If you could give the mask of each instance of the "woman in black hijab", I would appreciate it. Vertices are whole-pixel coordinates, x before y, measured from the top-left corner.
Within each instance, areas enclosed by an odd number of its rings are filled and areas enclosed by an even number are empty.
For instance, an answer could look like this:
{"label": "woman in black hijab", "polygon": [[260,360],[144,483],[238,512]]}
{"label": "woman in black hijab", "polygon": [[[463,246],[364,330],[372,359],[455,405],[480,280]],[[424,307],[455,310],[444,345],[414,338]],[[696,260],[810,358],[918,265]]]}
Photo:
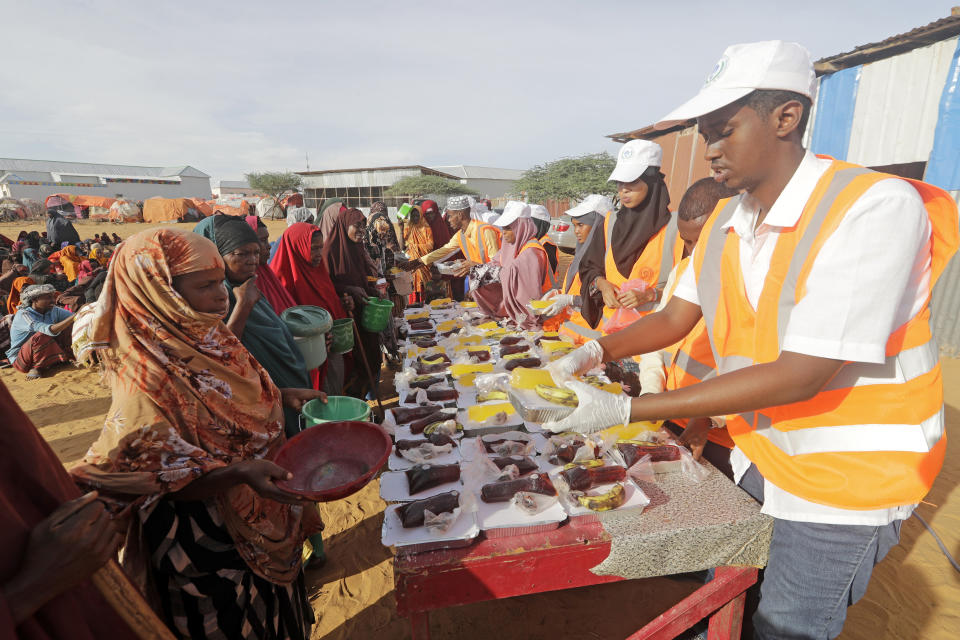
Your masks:
{"label": "woman in black hijab", "polygon": [[606,253],[612,251],[616,269],[623,278],[629,279],[634,266],[652,238],[665,227],[671,218],[669,207],[669,192],[659,167],[649,166],[637,179],[629,183],[617,182],[622,207],[613,214],[616,218],[612,223],[611,246],[607,248],[602,226],[593,236],[580,264],[583,303],[582,314],[592,328],[596,328],[602,319],[604,305],[617,308],[623,306],[618,299],[619,288],[607,280]]}

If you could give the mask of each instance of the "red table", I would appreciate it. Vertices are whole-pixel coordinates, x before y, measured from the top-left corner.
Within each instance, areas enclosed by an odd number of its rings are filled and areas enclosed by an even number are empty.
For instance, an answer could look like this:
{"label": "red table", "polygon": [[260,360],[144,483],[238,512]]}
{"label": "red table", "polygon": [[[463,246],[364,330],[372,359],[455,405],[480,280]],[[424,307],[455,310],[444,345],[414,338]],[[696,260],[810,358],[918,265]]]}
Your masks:
{"label": "red table", "polygon": [[[398,552],[394,563],[395,585],[398,613],[410,618],[413,640],[429,639],[429,610],[481,601],[621,581],[619,576],[597,576],[589,571],[606,558],[610,550],[610,538],[598,522],[578,528],[567,523],[554,531],[506,538],[486,539],[465,548],[433,551],[409,555]],[[757,582],[757,569],[750,567],[718,567],[711,581],[629,637],[629,640],[669,640],[709,615],[709,639],[716,640],[739,639],[744,610],[745,590]]]}

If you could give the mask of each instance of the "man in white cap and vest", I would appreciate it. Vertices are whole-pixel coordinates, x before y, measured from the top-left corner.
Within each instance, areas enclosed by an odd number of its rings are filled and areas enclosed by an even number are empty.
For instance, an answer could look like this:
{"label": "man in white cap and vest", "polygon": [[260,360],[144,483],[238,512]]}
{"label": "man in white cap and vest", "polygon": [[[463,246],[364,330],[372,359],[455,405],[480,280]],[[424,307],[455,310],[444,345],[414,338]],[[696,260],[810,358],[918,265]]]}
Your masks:
{"label": "man in white cap and vest", "polygon": [[548,366],[556,377],[571,377],[614,359],[663,348],[684,337],[703,316],[720,375],[678,390],[631,399],[606,394],[574,380],[566,383],[581,399],[577,411],[549,429],[588,432],[636,420],[724,416],[734,445],[730,460],[738,484],[760,502],[775,524],[754,627],[758,638],[834,638],[841,633],[848,606],[864,595],[873,568],[898,541],[900,526],[932,486],[945,455],[942,390],[938,349],[930,327],[929,300],[933,286],[960,243],[956,202],[937,187],[872,171],[805,151],[801,143],[814,95],[815,77],[808,51],[799,44],[771,41],[729,46],[698,94],[658,123],[663,128],[696,119],[716,179],[743,193],[720,203],[701,234],[691,260],[667,306],[615,334],[588,343]]}
{"label": "man in white cap and vest", "polygon": [[407,270],[413,270],[424,265],[428,266],[451,255],[458,250],[464,254],[465,261],[455,275],[462,278],[468,274],[471,267],[488,262],[500,249],[500,234],[497,228],[484,222],[479,216],[473,214],[469,196],[453,196],[448,199],[446,209],[446,219],[454,234],[448,243],[421,257],[399,266]]}

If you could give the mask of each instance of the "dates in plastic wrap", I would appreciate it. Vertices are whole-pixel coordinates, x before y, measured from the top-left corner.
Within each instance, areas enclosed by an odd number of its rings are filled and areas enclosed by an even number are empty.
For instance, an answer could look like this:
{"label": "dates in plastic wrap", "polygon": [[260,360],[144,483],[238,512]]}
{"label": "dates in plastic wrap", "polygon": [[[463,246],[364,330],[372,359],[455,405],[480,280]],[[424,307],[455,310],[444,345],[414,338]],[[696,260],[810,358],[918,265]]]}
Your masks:
{"label": "dates in plastic wrap", "polygon": [[540,358],[530,357],[528,358],[520,358],[509,361],[505,366],[505,370],[511,371],[516,368],[520,367],[531,368],[537,368],[542,365]]}
{"label": "dates in plastic wrap", "polygon": [[458,481],[460,477],[460,464],[439,465],[423,464],[415,466],[405,471],[408,482],[409,494],[413,495],[441,485],[446,483]]}
{"label": "dates in plastic wrap", "polygon": [[627,467],[632,467],[639,459],[645,455],[651,455],[651,462],[661,462],[676,461],[680,460],[680,451],[678,446],[667,444],[666,445],[653,443],[625,442],[619,442],[615,445],[624,458]]}
{"label": "dates in plastic wrap", "polygon": [[436,446],[455,445],[454,440],[445,434],[436,433],[422,439],[401,439],[396,441],[395,445],[396,455],[400,457],[400,452],[409,449],[418,448],[421,444],[428,443]]}
{"label": "dates in plastic wrap", "polygon": [[623,481],[626,475],[626,469],[616,465],[593,466],[577,465],[571,468],[563,470],[560,474],[572,490],[585,491],[594,486]]}
{"label": "dates in plastic wrap", "polygon": [[431,404],[414,407],[407,408],[403,407],[395,408],[391,410],[394,418],[397,424],[408,424],[413,421],[421,419],[431,415],[442,409],[441,405]]}
{"label": "dates in plastic wrap", "polygon": [[424,526],[424,512],[428,511],[434,514],[451,512],[459,506],[459,500],[460,496],[458,491],[449,491],[426,499],[418,500],[405,504],[396,510],[404,528]]}
{"label": "dates in plastic wrap", "polygon": [[546,474],[534,474],[529,476],[512,480],[487,484],[481,488],[481,499],[486,503],[507,502],[511,500],[517,492],[526,492],[552,496],[557,495],[556,490]]}

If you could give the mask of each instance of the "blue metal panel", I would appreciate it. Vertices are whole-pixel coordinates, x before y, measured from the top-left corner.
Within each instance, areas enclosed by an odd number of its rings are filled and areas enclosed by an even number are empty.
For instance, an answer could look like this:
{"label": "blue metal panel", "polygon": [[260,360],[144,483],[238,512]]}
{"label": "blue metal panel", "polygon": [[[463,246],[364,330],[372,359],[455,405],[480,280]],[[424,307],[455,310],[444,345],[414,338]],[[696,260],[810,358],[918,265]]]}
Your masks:
{"label": "blue metal panel", "polygon": [[829,155],[840,160],[845,160],[847,155],[861,70],[861,65],[833,73],[822,77],[819,85],[816,115],[810,147],[814,153]]}
{"label": "blue metal panel", "polygon": [[934,142],[926,170],[925,181],[948,190],[960,190],[960,39],[958,41],[941,97],[937,124],[934,136]]}

